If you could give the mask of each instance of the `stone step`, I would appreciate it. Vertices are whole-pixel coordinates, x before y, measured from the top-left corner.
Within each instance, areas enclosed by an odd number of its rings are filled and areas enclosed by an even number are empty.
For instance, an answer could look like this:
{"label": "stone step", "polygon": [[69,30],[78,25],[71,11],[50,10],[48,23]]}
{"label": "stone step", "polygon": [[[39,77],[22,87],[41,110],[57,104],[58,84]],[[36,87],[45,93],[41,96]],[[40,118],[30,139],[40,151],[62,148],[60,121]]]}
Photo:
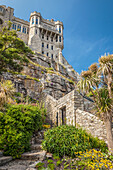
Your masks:
{"label": "stone step", "polygon": [[12,157],[10,156],[4,156],[0,157],[0,166],[12,160]]}
{"label": "stone step", "polygon": [[31,145],[31,150],[38,150],[38,151],[42,150],[42,145],[38,144],[35,144]]}
{"label": "stone step", "polygon": [[39,151],[41,152],[30,153],[32,152],[27,152],[23,154],[22,153],[21,159],[28,160],[40,160],[41,161],[45,159],[46,155],[46,151]]}
{"label": "stone step", "polygon": [[43,139],[36,138],[35,143],[37,144],[41,144],[43,140]]}

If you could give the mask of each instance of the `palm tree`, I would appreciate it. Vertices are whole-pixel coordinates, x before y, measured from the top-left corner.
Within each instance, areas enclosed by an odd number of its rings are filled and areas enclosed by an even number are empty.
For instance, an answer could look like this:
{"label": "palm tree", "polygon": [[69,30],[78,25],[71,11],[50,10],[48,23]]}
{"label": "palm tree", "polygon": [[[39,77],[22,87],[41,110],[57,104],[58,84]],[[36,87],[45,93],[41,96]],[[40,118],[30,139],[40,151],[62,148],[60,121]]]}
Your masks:
{"label": "palm tree", "polygon": [[112,125],[112,86],[113,62],[113,56],[104,56],[99,59],[99,68],[98,68],[96,63],[92,64],[87,71],[83,71],[81,74],[81,79],[78,83],[79,90],[85,91],[87,94],[87,92],[91,92],[93,97],[94,103],[97,109],[97,111],[103,119],[104,123],[106,127],[107,135],[108,146],[109,150],[113,153],[113,144]]}
{"label": "palm tree", "polygon": [[103,56],[100,58],[99,59],[99,67],[100,65],[98,73],[103,77],[103,81],[105,82],[107,86],[108,94],[109,97],[108,97],[111,101],[111,105],[110,105],[108,110],[105,114],[104,112],[104,122],[106,126],[107,133],[108,145],[110,152],[111,150],[113,154],[113,141],[112,126],[113,108],[112,110],[113,98],[112,84],[113,82],[113,55],[109,55],[107,56]]}

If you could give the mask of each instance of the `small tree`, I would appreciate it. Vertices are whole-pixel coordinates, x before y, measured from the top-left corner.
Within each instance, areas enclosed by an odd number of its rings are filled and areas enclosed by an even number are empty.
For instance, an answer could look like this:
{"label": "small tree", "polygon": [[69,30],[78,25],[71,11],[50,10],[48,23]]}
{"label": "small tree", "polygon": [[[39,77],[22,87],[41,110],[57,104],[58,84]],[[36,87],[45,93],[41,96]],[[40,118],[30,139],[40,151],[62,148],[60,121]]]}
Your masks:
{"label": "small tree", "polygon": [[26,57],[29,53],[33,53],[32,52],[25,44],[22,40],[18,38],[16,31],[12,30],[10,30],[12,23],[10,22],[9,21],[8,26],[2,27],[0,29],[0,72],[9,71],[7,70],[19,71],[19,73],[22,69],[23,65],[23,63],[28,62],[27,57]]}
{"label": "small tree", "polygon": [[87,94],[88,92],[92,93],[92,95],[96,109],[99,114],[103,120],[106,127],[107,135],[108,146],[109,150],[113,153],[113,142],[112,125],[113,107],[112,108],[113,100],[113,92],[112,88],[113,78],[113,55],[109,55],[107,56],[103,56],[100,58],[99,59],[99,68],[96,63],[92,64],[87,71],[83,71],[81,74],[81,79],[78,83],[79,90],[81,90]]}

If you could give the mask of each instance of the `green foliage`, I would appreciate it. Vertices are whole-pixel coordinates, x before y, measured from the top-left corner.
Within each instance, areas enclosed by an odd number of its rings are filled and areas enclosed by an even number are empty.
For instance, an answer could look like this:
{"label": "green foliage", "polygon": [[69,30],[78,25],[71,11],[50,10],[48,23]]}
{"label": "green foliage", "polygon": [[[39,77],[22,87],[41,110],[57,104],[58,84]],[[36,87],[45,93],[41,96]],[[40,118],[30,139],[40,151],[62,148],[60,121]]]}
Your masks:
{"label": "green foliage", "polygon": [[1,28],[0,33],[0,72],[7,71],[9,68],[9,70],[18,71],[20,72],[22,70],[23,66],[24,63],[28,63],[28,59],[26,57],[29,53],[33,53],[32,52],[25,44],[21,39],[19,39],[16,33],[16,31],[12,30],[10,30],[11,26],[11,22],[9,22],[8,27],[5,27]]}
{"label": "green foliage", "polygon": [[87,149],[98,148],[103,151],[106,151],[107,148],[105,142],[93,137],[84,130],[75,128],[74,126],[70,126],[65,125],[57,127],[47,130],[49,131],[46,131],[44,136],[44,140],[42,144],[43,148],[49,152],[54,153],[62,157],[63,155],[72,156],[72,157],[76,156],[75,152],[81,151],[85,151]]}
{"label": "green foliage", "polygon": [[57,166],[61,165],[62,161],[58,160],[56,164]]}
{"label": "green foliage", "polygon": [[41,169],[43,167],[44,163],[40,162],[36,164],[36,168]]}
{"label": "green foliage", "polygon": [[51,163],[53,163],[53,161],[54,160],[50,159],[46,162]]}
{"label": "green foliage", "polygon": [[48,168],[50,168],[52,170],[56,169],[55,168],[55,166],[52,162],[51,164],[48,164]]}
{"label": "green foliage", "polygon": [[0,114],[0,149],[3,149],[5,154],[6,155],[10,155],[14,157],[15,158],[19,158],[23,152],[29,150],[30,142],[31,137],[34,131],[42,129],[42,114],[43,108],[42,110],[35,106],[29,105],[24,105],[20,104],[22,105],[10,105],[7,109],[6,113],[4,115],[1,111]]}

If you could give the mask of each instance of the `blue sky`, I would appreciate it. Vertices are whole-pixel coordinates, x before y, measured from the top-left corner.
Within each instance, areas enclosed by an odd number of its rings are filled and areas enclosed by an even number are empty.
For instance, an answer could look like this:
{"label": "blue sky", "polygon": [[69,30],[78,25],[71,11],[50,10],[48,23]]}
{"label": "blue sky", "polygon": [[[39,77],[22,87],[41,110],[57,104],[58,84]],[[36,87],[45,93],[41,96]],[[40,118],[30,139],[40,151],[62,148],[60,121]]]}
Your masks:
{"label": "blue sky", "polygon": [[0,4],[13,7],[15,9],[14,14],[15,16],[29,21],[30,13],[34,11],[41,12],[42,17],[46,19],[50,19],[53,18],[53,19],[62,21],[64,25],[64,47],[63,54],[69,63],[73,66],[76,71],[80,73],[82,70],[86,70],[92,63],[97,62],[98,62],[98,58],[106,53],[113,53],[113,0],[0,0]]}

